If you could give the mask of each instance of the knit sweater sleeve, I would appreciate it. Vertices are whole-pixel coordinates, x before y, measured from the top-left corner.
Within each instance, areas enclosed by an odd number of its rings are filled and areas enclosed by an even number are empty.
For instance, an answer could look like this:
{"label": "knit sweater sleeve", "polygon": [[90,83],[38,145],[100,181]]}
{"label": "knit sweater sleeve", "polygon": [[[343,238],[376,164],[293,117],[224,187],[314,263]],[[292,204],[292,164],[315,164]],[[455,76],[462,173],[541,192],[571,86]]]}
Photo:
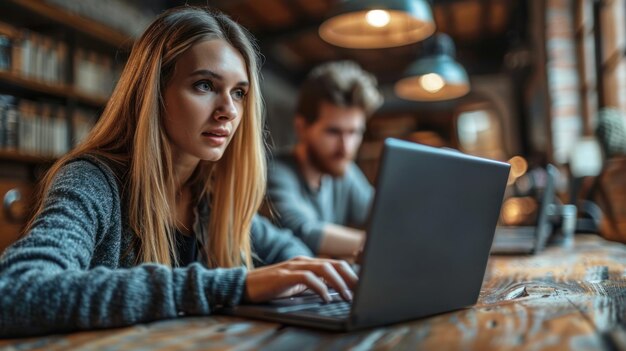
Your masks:
{"label": "knit sweater sleeve", "polygon": [[43,334],[57,332],[122,326],[185,315],[207,315],[218,305],[231,305],[239,303],[244,288],[246,272],[243,268],[209,270],[197,263],[186,267],[173,269],[160,264],[143,264],[130,268],[109,267],[94,263],[94,252],[104,250],[105,256],[119,254],[121,230],[119,192],[111,177],[102,167],[87,161],[76,161],[64,166],[55,178],[44,203],[43,211],[36,217],[33,225],[27,235],[5,251],[0,258],[0,337]]}

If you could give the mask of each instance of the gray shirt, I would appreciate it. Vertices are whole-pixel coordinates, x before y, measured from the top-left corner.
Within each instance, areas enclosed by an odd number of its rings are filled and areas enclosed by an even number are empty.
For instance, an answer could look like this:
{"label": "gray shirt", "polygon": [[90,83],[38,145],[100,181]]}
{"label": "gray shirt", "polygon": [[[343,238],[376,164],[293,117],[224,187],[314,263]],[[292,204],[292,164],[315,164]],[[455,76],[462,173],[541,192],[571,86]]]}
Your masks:
{"label": "gray shirt", "polygon": [[316,191],[310,188],[300,170],[295,156],[292,152],[276,154],[269,167],[267,196],[269,209],[275,214],[274,219],[278,225],[292,230],[294,234],[304,241],[313,252],[318,252],[324,225],[328,223],[357,227],[363,227],[368,216],[374,192],[373,188],[360,170],[354,163],[350,164],[345,174],[341,177],[334,178],[329,175],[322,176],[320,187]]}
{"label": "gray shirt", "polygon": [[[53,181],[43,208],[27,235],[6,250],[0,258],[0,337],[29,335],[108,327],[116,327],[187,315],[208,315],[219,305],[235,305],[240,303],[245,287],[246,271],[245,267],[210,269],[198,262],[174,269],[155,263],[135,264],[135,254],[131,247],[133,235],[130,230],[117,176],[108,165],[91,156],[70,162],[62,168]],[[255,217],[252,224],[252,244],[256,262],[269,264],[285,260],[298,255],[311,255],[310,251],[288,231],[279,230],[260,217]],[[207,207],[198,210],[200,222],[206,222],[208,211]]]}

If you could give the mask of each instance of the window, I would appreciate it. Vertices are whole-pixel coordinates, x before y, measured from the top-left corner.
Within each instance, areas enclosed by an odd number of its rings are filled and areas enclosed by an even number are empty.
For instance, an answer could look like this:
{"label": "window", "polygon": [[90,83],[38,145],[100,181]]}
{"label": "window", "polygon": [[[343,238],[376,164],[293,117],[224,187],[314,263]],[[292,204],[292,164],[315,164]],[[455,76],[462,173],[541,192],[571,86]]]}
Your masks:
{"label": "window", "polygon": [[497,113],[488,102],[466,106],[460,110],[455,119],[456,123],[456,132],[459,148],[464,152],[478,156],[505,161],[506,157],[503,146],[502,129]]}

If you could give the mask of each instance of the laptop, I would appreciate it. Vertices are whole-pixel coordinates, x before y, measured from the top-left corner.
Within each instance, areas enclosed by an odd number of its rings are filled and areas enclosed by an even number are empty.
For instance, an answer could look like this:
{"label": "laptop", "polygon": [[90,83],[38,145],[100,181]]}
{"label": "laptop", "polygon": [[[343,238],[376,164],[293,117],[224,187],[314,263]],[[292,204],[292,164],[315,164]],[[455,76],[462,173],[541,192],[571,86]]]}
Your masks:
{"label": "laptop", "polygon": [[553,214],[555,206],[555,184],[558,171],[555,166],[548,164],[546,168],[546,182],[543,194],[539,200],[539,208],[536,215],[535,224],[531,226],[497,226],[493,244],[491,251],[492,254],[536,254],[544,249],[553,229],[551,218]]}
{"label": "laptop", "polygon": [[481,288],[510,168],[508,164],[394,139],[385,139],[376,185],[377,189],[368,224],[367,237],[358,274],[359,280],[352,303],[341,301],[335,293],[332,303],[323,303],[319,297],[312,294],[273,300],[263,304],[244,304],[219,310],[218,313],[266,320],[293,325],[339,331],[345,331],[390,324],[446,312],[475,304]]}

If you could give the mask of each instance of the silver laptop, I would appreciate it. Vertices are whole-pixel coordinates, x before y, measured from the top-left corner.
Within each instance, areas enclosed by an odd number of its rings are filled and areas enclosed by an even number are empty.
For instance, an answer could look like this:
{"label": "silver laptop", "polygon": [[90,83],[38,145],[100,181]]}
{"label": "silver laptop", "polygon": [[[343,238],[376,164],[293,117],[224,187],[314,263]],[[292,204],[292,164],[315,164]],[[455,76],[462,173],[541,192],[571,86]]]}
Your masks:
{"label": "silver laptop", "polygon": [[491,251],[492,254],[534,254],[542,251],[545,247],[553,229],[552,223],[550,219],[553,214],[555,207],[555,184],[558,171],[555,166],[548,164],[546,168],[546,183],[541,197],[539,200],[539,206],[534,225],[528,226],[498,226],[496,230],[494,240]]}
{"label": "silver laptop", "polygon": [[508,164],[394,139],[386,139],[377,179],[375,200],[371,211],[358,282],[352,304],[336,298],[329,304],[313,294],[274,300],[264,304],[242,305],[217,311],[226,314],[268,320],[288,324],[331,330],[344,331],[389,324],[424,317],[473,305],[477,300],[481,287],[510,168]]}

